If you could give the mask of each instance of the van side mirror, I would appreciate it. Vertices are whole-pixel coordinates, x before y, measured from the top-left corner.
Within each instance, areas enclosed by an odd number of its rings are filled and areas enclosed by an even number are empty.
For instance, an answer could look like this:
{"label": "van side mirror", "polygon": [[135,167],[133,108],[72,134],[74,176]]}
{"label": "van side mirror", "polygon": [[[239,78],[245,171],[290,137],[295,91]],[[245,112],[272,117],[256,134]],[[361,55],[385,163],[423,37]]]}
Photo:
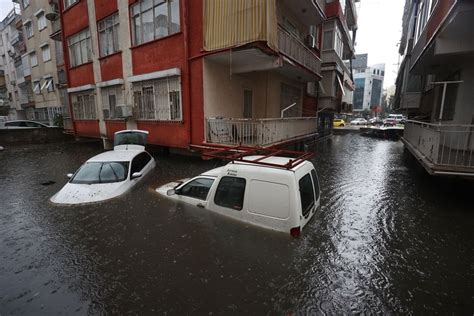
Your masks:
{"label": "van side mirror", "polygon": [[142,173],[138,172],[136,172],[132,174],[131,179],[132,180],[138,178],[142,176]]}
{"label": "van side mirror", "polygon": [[73,177],[73,173],[69,173],[66,175],[69,179]]}

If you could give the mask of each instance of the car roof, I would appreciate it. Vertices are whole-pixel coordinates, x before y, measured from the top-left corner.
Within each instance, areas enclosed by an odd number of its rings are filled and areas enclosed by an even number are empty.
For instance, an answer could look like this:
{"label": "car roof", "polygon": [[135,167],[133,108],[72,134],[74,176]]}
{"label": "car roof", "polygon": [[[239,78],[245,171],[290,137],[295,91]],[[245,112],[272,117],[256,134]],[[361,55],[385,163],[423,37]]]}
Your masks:
{"label": "car roof", "polygon": [[134,157],[143,152],[146,152],[143,150],[114,150],[110,151],[107,151],[97,155],[86,161],[89,162],[106,162],[119,161],[123,162],[127,161],[131,161]]}

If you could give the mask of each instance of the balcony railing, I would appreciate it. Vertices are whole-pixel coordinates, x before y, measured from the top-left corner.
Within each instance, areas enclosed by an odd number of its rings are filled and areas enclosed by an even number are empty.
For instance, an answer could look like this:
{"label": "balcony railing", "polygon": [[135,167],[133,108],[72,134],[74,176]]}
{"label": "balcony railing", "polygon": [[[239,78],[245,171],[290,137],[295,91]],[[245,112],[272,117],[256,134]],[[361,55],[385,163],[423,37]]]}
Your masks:
{"label": "balcony railing", "polygon": [[295,36],[279,26],[278,29],[278,44],[280,52],[307,68],[319,76],[321,72],[321,61],[319,57],[308,47],[303,43]]}
{"label": "balcony railing", "polygon": [[317,134],[317,118],[313,117],[309,118],[298,117],[300,118],[278,118],[256,119],[226,118],[206,118],[206,143],[233,145],[258,146],[264,147],[302,138]]}
{"label": "balcony railing", "polygon": [[433,170],[439,167],[443,170],[457,172],[470,172],[474,173],[474,125],[437,124],[414,121],[408,121],[405,125],[404,140],[417,151],[420,159],[426,159],[429,164],[432,164]]}

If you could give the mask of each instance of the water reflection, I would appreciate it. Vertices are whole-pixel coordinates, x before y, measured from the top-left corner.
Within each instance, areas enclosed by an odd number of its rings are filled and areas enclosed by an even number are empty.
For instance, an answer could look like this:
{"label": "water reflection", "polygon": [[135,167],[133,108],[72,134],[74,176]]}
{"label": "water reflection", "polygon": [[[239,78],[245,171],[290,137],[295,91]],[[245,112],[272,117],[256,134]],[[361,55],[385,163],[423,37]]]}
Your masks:
{"label": "water reflection", "polygon": [[[55,206],[46,201],[67,181],[65,174],[76,170],[82,162],[101,151],[97,144],[31,146],[25,149],[15,148],[0,153],[0,195],[1,200],[0,243],[1,258],[0,273],[0,312],[25,314],[50,313],[145,313],[156,312],[187,313],[266,313],[270,312],[349,313],[380,311],[385,313],[472,312],[473,306],[469,283],[473,276],[472,231],[474,220],[471,198],[472,184],[463,182],[436,181],[426,176],[406,153],[400,143],[363,138],[356,135],[344,135],[320,146],[314,162],[320,175],[323,208],[308,225],[299,239],[242,224],[201,209],[178,203],[156,194],[153,188],[176,179],[192,176],[217,166],[218,162],[186,157],[157,155],[157,168],[151,177],[130,194],[106,204],[77,207]],[[45,181],[55,181],[52,185],[42,186]]]}

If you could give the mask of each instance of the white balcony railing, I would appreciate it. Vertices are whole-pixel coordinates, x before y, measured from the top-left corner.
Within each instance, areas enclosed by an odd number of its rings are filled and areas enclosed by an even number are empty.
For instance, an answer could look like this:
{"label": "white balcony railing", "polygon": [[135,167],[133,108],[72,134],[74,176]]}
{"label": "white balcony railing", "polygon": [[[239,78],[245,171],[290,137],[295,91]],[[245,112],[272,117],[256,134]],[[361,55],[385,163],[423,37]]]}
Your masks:
{"label": "white balcony railing", "polygon": [[435,166],[449,167],[454,170],[457,168],[474,172],[474,125],[465,125],[443,124],[426,123],[415,121],[409,121],[405,124],[404,139],[431,163]]}
{"label": "white balcony railing", "polygon": [[300,117],[298,118],[278,118],[256,119],[222,118],[206,118],[206,142],[216,144],[256,146],[266,146],[275,145],[287,141],[293,140],[312,135],[316,135],[317,129],[317,118],[313,117]]}
{"label": "white balcony railing", "polygon": [[321,72],[321,61],[319,57],[308,47],[303,43],[295,36],[279,26],[278,29],[278,43],[280,52],[307,68],[319,76]]}

